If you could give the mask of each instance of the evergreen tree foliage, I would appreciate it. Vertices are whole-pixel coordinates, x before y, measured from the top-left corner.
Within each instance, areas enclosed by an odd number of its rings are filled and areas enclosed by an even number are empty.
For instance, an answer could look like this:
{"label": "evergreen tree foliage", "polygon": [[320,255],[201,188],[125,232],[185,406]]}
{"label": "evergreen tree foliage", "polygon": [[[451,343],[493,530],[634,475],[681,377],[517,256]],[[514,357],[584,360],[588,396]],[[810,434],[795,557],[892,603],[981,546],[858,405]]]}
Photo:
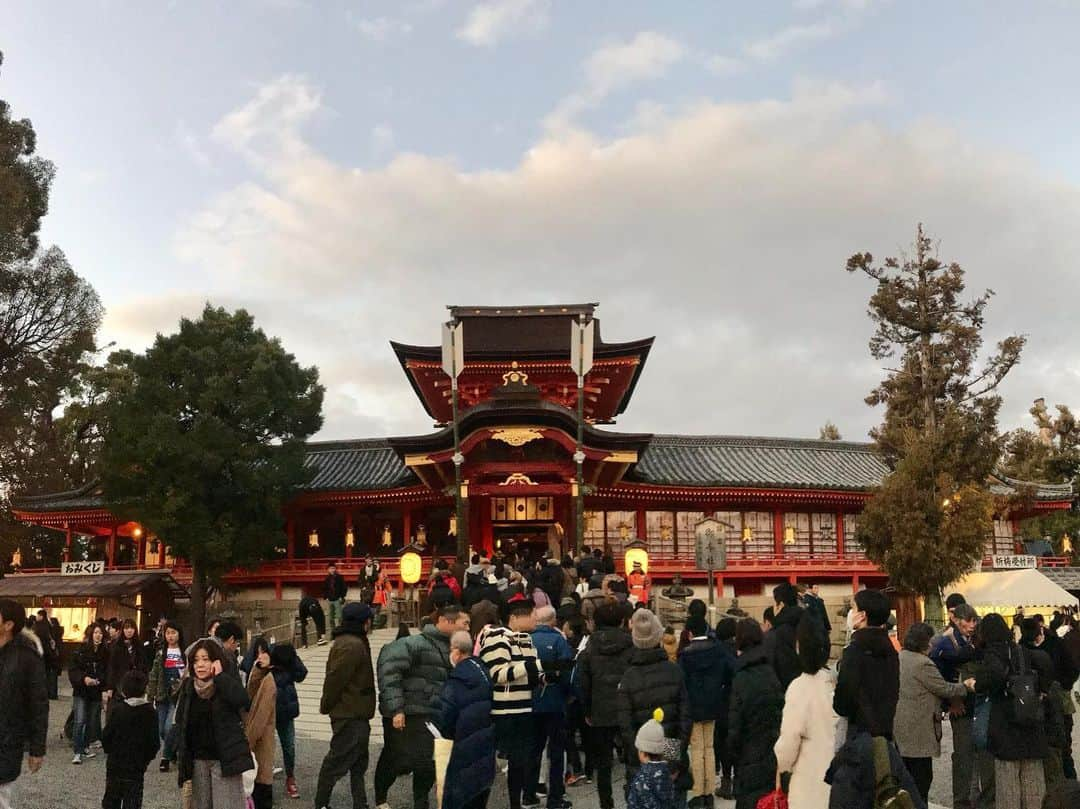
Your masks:
{"label": "evergreen tree foliage", "polygon": [[945,264],[936,257],[931,240],[919,225],[911,255],[889,258],[877,265],[870,253],[857,253],[847,261],[847,272],[862,272],[877,283],[867,312],[877,327],[869,345],[874,359],[891,361],[886,376],[865,400],[872,406],[884,406],[884,419],[870,434],[894,471],[868,504],[859,522],[859,535],[869,557],[887,571],[893,584],[936,600],[941,588],[972,567],[982,557],[985,540],[991,533],[995,504],[984,483],[1001,455],[1002,439],[997,432],[997,417],[1002,403],[996,388],[1019,359],[1026,338],[1016,335],[1003,339],[981,367],[977,361],[982,350],[985,311],[993,292],[988,290],[972,300],[964,301],[964,272],[958,263]]}
{"label": "evergreen tree foliage", "polygon": [[193,624],[202,627],[207,589],[232,567],[250,565],[275,555],[275,549],[285,544],[281,506],[311,474],[304,464],[305,440],[321,427],[323,391],[316,367],[302,368],[277,340],[266,336],[243,309],[232,313],[208,305],[198,320],[182,319],[178,333],[158,336],[146,353],[117,352],[112,361],[128,370],[131,378],[111,400],[102,463],[105,496],[120,515],[138,522],[192,566]]}
{"label": "evergreen tree foliage", "polygon": [[838,441],[843,439],[837,426],[830,421],[828,421],[819,429],[819,440],[823,440]]}

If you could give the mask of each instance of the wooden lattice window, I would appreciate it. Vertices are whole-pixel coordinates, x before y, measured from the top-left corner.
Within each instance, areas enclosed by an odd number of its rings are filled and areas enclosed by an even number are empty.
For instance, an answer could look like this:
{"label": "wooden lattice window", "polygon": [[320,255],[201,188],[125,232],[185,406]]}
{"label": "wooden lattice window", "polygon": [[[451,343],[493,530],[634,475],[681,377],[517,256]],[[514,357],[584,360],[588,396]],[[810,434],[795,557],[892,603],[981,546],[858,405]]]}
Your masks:
{"label": "wooden lattice window", "polygon": [[584,514],[584,533],[583,544],[591,548],[605,548],[605,525],[604,512],[595,510],[590,511],[586,510]]}
{"label": "wooden lattice window", "polygon": [[[742,528],[739,536],[743,555],[752,556],[771,556],[774,552],[773,514],[769,512],[752,511],[742,513]],[[750,529],[747,539],[746,528]]]}
{"label": "wooden lattice window", "polygon": [[844,538],[845,556],[865,556],[865,549],[857,538],[858,521],[859,515],[851,513],[844,515]]}
{"label": "wooden lattice window", "polygon": [[647,511],[646,516],[647,539],[650,555],[660,558],[676,558],[676,549],[674,523],[674,513],[670,511]]}
{"label": "wooden lattice window", "polygon": [[828,513],[811,513],[798,512],[784,514],[784,555],[807,558],[819,555],[824,556],[836,554],[837,546],[835,528],[835,515]]}
{"label": "wooden lattice window", "polygon": [[634,539],[636,535],[636,511],[606,511],[606,537],[608,550],[617,557],[621,556],[624,551],[625,542]]}
{"label": "wooden lattice window", "polygon": [[695,527],[704,519],[704,512],[695,511],[691,512],[675,512],[675,539],[680,557],[693,558],[696,541]]}

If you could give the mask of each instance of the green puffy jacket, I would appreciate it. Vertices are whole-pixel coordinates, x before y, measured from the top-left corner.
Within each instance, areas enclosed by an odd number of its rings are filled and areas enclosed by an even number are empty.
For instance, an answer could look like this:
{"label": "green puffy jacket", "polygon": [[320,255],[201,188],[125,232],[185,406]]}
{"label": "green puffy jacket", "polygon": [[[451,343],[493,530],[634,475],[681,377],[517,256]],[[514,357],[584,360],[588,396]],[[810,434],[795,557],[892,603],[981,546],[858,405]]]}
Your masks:
{"label": "green puffy jacket", "polygon": [[418,634],[399,639],[383,647],[378,657],[377,670],[379,689],[379,705],[382,715],[388,717],[401,713],[408,715],[431,715],[436,713],[438,697],[451,669],[449,657],[449,638],[430,623]]}

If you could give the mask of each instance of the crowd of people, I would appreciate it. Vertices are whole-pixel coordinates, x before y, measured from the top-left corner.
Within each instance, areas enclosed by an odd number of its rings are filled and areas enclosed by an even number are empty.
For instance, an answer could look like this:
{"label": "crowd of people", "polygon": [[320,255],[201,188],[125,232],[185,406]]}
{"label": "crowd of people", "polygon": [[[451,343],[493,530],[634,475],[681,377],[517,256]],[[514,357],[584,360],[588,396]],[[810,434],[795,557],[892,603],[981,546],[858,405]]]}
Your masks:
{"label": "crowd of people", "polygon": [[[615,809],[615,774],[624,772],[620,801],[631,809],[711,809],[716,797],[734,799],[737,809],[753,809],[782,791],[792,809],[873,809],[880,805],[926,807],[946,719],[951,725],[953,806],[957,809],[1038,809],[1080,806],[1072,749],[1073,689],[1080,671],[1080,632],[1072,614],[1017,616],[1013,626],[995,612],[981,616],[956,593],[947,598],[948,624],[942,633],[916,622],[897,639],[888,596],[877,590],[858,591],[848,617],[849,634],[834,666],[828,615],[816,587],[780,583],[761,622],[745,615],[723,615],[711,626],[704,601],[691,599],[679,633],[647,607],[648,577],[617,576],[602,552],[579,557],[493,560],[475,556],[463,570],[438,562],[426,587],[422,621],[413,632],[405,624],[373,660],[369,635],[382,607],[383,573],[369,563],[360,600],[351,600],[335,568],[329,569],[324,594],[330,605],[330,627],[315,626],[320,642],[332,637],[319,708],[331,721],[332,737],[311,796],[316,809],[330,806],[335,784],[348,775],[353,809],[367,809],[371,723],[379,713],[384,741],[372,774],[375,809],[389,809],[389,792],[398,779],[411,775],[413,809],[427,809],[437,783],[441,809],[484,809],[502,772],[509,809],[571,809],[574,793],[594,789],[601,809]],[[240,626],[215,620],[198,641],[186,646],[179,626],[164,620],[140,643],[133,621],[98,621],[90,626],[68,669],[74,699],[69,734],[76,766],[101,750],[107,757],[103,809],[141,807],[144,774],[160,749],[159,770],[175,769],[182,809],[270,809],[277,742],[281,746],[288,797],[298,798],[294,721],[300,712],[296,687],[308,674],[293,645],[256,638],[244,653]],[[17,603],[0,600],[0,809],[11,809],[24,753],[33,772],[44,754],[52,667],[42,633],[52,637],[46,615],[31,623]]]}

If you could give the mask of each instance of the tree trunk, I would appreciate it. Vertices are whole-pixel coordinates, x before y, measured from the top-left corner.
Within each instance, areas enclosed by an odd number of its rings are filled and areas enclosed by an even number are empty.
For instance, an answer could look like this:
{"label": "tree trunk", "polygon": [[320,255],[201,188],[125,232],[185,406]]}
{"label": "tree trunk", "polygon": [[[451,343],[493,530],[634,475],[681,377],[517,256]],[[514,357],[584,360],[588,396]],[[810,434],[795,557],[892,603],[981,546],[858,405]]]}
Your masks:
{"label": "tree trunk", "polygon": [[935,589],[925,594],[924,599],[924,621],[929,624],[937,630],[941,630],[945,625],[945,621],[943,618],[944,608],[940,591]]}
{"label": "tree trunk", "polygon": [[191,560],[192,580],[190,591],[191,598],[190,625],[188,629],[188,639],[202,638],[206,625],[206,584],[205,575],[197,561]]}

